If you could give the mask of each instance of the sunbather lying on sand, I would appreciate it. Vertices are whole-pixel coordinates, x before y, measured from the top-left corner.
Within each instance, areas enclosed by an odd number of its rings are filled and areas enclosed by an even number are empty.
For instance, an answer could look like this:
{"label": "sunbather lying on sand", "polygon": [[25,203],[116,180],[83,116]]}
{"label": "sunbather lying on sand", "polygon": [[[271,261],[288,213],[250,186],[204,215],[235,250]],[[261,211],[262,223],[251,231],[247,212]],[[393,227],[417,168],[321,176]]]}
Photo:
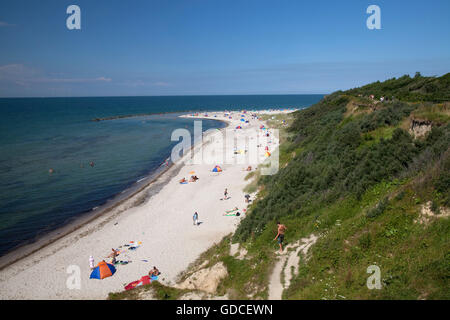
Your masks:
{"label": "sunbather lying on sand", "polygon": [[189,182],[196,182],[199,178],[196,176],[191,176]]}
{"label": "sunbather lying on sand", "polygon": [[188,181],[183,177],[180,181],[180,183],[184,183]]}

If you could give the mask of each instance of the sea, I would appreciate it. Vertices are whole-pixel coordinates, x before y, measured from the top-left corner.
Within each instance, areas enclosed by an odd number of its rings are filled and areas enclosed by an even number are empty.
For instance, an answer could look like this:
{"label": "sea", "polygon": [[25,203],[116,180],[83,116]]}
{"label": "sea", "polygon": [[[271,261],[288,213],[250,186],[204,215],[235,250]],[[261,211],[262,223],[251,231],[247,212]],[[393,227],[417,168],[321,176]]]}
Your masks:
{"label": "sea", "polygon": [[[246,110],[305,108],[319,101],[324,95],[229,95],[225,96],[157,96],[135,97],[82,97],[60,98],[0,98],[0,257],[18,248],[31,243],[48,233],[68,224],[81,215],[87,215],[149,177],[164,165],[177,141],[171,141],[171,133],[178,128],[185,128],[193,132],[194,119],[180,118],[179,115],[197,111]],[[225,127],[225,123],[211,119],[202,121],[203,130]]]}

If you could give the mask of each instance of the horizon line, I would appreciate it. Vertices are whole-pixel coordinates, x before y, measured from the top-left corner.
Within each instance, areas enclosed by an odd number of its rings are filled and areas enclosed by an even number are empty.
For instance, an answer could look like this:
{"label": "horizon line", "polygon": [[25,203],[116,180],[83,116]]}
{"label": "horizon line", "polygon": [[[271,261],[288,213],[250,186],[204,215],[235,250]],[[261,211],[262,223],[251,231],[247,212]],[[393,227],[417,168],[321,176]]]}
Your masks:
{"label": "horizon line", "polygon": [[253,94],[185,94],[163,95],[106,95],[78,96],[10,96],[0,97],[0,99],[36,99],[57,98],[98,98],[121,97],[188,97],[193,96],[191,97],[200,96],[250,96],[271,95],[275,96],[290,95],[327,95],[331,93],[331,92],[327,93],[277,93],[271,94],[273,93]]}

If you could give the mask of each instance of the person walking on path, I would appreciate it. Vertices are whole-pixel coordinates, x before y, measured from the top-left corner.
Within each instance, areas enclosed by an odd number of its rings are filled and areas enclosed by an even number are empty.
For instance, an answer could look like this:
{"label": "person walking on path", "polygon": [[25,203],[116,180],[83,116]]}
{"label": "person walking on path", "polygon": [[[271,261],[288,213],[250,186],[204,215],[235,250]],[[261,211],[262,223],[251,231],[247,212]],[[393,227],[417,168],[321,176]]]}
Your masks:
{"label": "person walking on path", "polygon": [[280,247],[280,253],[284,252],[283,251],[283,248],[284,234],[287,229],[285,225],[281,224],[279,221],[277,222],[278,230],[277,235],[274,240],[278,240],[278,243]]}
{"label": "person walking on path", "polygon": [[198,214],[196,211],[193,216],[193,225],[198,225]]}

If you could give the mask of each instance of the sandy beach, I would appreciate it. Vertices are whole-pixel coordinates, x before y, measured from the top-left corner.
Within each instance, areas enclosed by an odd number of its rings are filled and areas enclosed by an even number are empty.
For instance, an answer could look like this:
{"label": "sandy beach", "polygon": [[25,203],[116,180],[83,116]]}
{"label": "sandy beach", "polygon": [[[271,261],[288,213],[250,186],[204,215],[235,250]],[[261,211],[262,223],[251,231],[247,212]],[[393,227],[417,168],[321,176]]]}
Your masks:
{"label": "sandy beach", "polygon": [[[125,285],[146,275],[153,266],[157,266],[162,273],[159,280],[164,283],[174,283],[178,275],[197,259],[200,254],[235,230],[240,220],[245,216],[224,216],[225,212],[237,207],[242,214],[246,206],[243,189],[248,182],[244,179],[248,172],[245,164],[219,164],[223,170],[219,173],[211,172],[215,164],[207,163],[194,164],[186,161],[188,154],[182,160],[176,163],[153,183],[108,212],[69,234],[34,253],[0,270],[0,299],[106,299],[109,292],[122,291]],[[250,123],[242,123],[240,113],[232,112],[232,120],[222,112],[209,112],[207,118],[229,122],[228,128],[209,133],[203,142],[212,145],[221,143],[219,137],[223,130],[232,129],[242,124],[242,129],[234,130],[239,144],[247,139],[249,134],[259,129],[262,122],[251,117],[249,111],[246,116]],[[113,248],[121,251],[116,260],[123,261],[132,261],[125,265],[116,265],[117,272],[112,276],[102,280],[90,279],[89,255],[93,256],[96,264],[102,260],[109,262],[108,256]],[[81,288],[68,289],[67,282],[74,272],[67,273],[69,266],[78,266],[80,271]],[[192,171],[199,177],[198,181],[185,184],[178,183],[183,177],[189,179]],[[268,146],[271,152],[278,147],[278,140],[271,136],[271,142]],[[200,225],[194,227],[192,216],[196,210],[199,215]],[[260,113],[268,114],[293,111],[268,110]],[[225,187],[228,188],[229,200],[222,200]],[[184,116],[195,118],[205,118],[205,112],[195,116],[189,115]],[[139,247],[130,251],[131,241]],[[199,152],[200,145],[196,145],[193,152]],[[222,151],[233,154],[233,150],[226,149]],[[236,158],[244,155],[234,154]]]}

